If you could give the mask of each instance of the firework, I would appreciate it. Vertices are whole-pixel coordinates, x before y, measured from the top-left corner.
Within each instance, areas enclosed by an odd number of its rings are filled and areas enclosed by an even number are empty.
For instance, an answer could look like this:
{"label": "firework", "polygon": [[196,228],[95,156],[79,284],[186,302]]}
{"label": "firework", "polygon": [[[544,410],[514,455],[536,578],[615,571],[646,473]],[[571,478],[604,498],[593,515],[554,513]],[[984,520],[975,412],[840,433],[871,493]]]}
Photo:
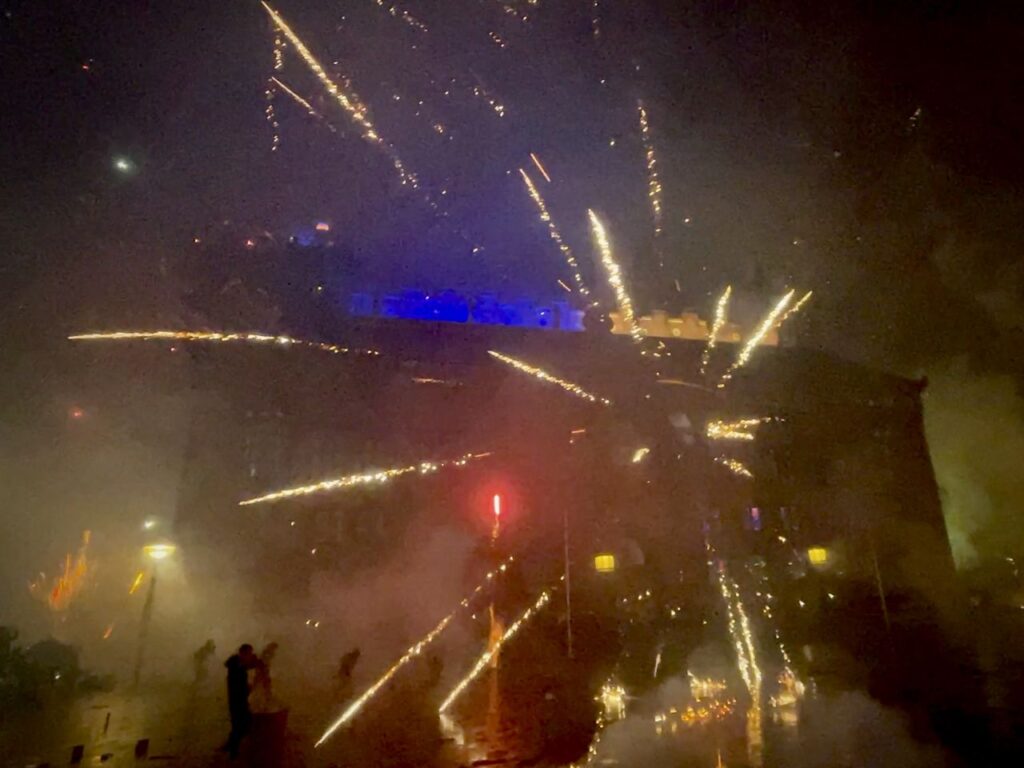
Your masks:
{"label": "firework", "polygon": [[662,231],[662,189],[658,174],[655,150],[650,135],[649,123],[647,113],[642,101],[638,101],[638,108],[640,129],[645,152],[648,181],[648,196],[652,211],[654,229],[655,247],[659,262],[659,266],[663,267],[664,265],[659,242]]}
{"label": "firework", "polygon": [[83,589],[90,570],[87,555],[87,551],[91,537],[91,531],[83,531],[82,543],[74,559],[70,553],[65,556],[62,572],[47,586],[46,575],[41,573],[39,580],[29,584],[29,591],[46,602],[50,609],[56,612],[61,612],[67,609],[75,598]]}
{"label": "firework", "polygon": [[639,342],[642,337],[642,332],[635,319],[632,303],[625,286],[620,267],[614,259],[611,247],[605,227],[593,210],[588,208],[588,214],[590,221],[592,232],[600,253],[602,263],[606,271],[609,283],[613,289],[620,313],[634,341]]}
{"label": "firework", "polygon": [[382,0],[375,0],[375,3],[381,8],[385,10],[394,18],[402,20],[406,25],[415,30],[422,33],[428,32],[428,27],[405,10],[400,8],[393,4],[387,4]]}
{"label": "firework", "polygon": [[811,298],[813,294],[813,291],[809,291],[800,298],[796,304],[786,311],[784,315],[779,319],[778,324],[780,326],[790,317],[799,312],[802,308]]}
{"label": "firework", "polygon": [[470,91],[474,97],[484,100],[495,114],[500,118],[505,116],[506,108],[503,103],[486,88],[477,77],[478,83],[470,86]]}
{"label": "firework", "polygon": [[725,373],[717,386],[722,389],[727,381],[731,379],[734,372],[744,366],[750,358],[753,352],[767,334],[778,324],[779,320],[789,305],[796,291],[791,290],[780,299],[758,327],[754,333],[744,344],[736,360]]}
{"label": "firework", "polygon": [[555,243],[564,257],[571,271],[578,292],[585,297],[589,297],[589,291],[581,275],[579,266],[571,249],[564,241],[547,208],[545,202],[529,176],[521,167],[519,171],[527,188],[529,194],[538,208],[541,221],[545,223],[551,240]]}
{"label": "firework", "polygon": [[142,582],[144,578],[144,571],[139,571],[136,575],[130,587],[129,588],[128,595],[134,594],[138,589]]}
{"label": "firework", "polygon": [[548,183],[551,183],[551,178],[543,165],[540,160],[534,152],[530,152],[530,157],[532,161],[542,175]]}
{"label": "firework", "polygon": [[479,584],[470,595],[462,600],[457,608],[444,617],[438,624],[419,641],[408,649],[383,675],[346,708],[342,714],[326,729],[314,746],[319,747],[339,729],[352,719],[403,667],[417,657],[438,637],[461,610],[468,607],[473,599],[484,589],[486,584],[505,571],[514,558],[510,555],[497,568],[486,574],[484,581]]}
{"label": "firework", "polygon": [[552,375],[541,369],[514,358],[505,355],[489,349],[488,354],[505,363],[519,370],[543,381],[555,384],[571,394],[594,403],[600,403],[607,406],[612,404],[610,400],[591,393],[575,384]]}
{"label": "firework", "polygon": [[309,115],[319,120],[333,133],[337,133],[335,126],[313,107],[310,102],[301,96],[282,81],[277,76],[273,76],[269,79],[279,88],[293,99],[297,103],[304,108]]}
{"label": "firework", "polygon": [[706,425],[705,434],[708,439],[715,440],[735,440],[752,441],[756,438],[750,430],[762,423],[771,420],[771,417],[742,419],[730,422],[718,420],[712,420]]}
{"label": "firework", "polygon": [[718,561],[718,578],[720,590],[727,608],[729,630],[736,652],[740,674],[753,699],[759,702],[762,680],[762,674],[757,662],[756,651],[748,617],[739,594],[738,585],[726,574],[724,562]]}
{"label": "firework", "polygon": [[716,456],[714,461],[724,466],[736,475],[749,479],[753,479],[753,475],[747,467],[741,462],[732,458],[721,456]]}
{"label": "firework", "polygon": [[455,459],[436,461],[425,461],[415,464],[371,472],[352,474],[315,483],[272,492],[239,502],[239,506],[244,506],[278,501],[284,499],[333,492],[357,486],[385,484],[393,479],[407,474],[416,473],[422,475],[431,474],[446,467],[463,467],[471,461],[487,457],[490,453],[465,454]]}
{"label": "firework", "polygon": [[438,713],[443,715],[469,685],[487,666],[492,658],[508,640],[515,636],[525,623],[537,613],[545,607],[550,600],[551,592],[546,590],[542,593],[535,603],[531,606],[514,622],[510,625],[496,642],[482,654],[468,674],[460,680],[445,699],[439,708]]}
{"label": "firework", "polygon": [[308,341],[280,335],[271,335],[255,332],[210,332],[158,330],[156,331],[130,331],[100,332],[72,335],[67,338],[73,341],[123,341],[130,340],[187,341],[229,343],[269,344],[284,347],[298,346],[335,354],[356,354],[374,356],[380,356],[379,351],[349,348],[327,343]]}
{"label": "firework", "polygon": [[328,92],[342,108],[359,129],[362,137],[387,155],[402,184],[418,190],[420,186],[417,176],[407,169],[394,148],[381,137],[369,116],[367,109],[350,87],[347,92],[331,79],[317,59],[312,54],[303,42],[282,17],[265,1],[261,0],[262,5],[279,31],[284,34],[293,47]]}
{"label": "firework", "polygon": [[709,334],[705,348],[702,354],[700,369],[701,375],[704,375],[712,353],[715,347],[718,336],[727,319],[728,304],[731,296],[731,285],[728,285],[716,304],[715,314],[712,327]]}

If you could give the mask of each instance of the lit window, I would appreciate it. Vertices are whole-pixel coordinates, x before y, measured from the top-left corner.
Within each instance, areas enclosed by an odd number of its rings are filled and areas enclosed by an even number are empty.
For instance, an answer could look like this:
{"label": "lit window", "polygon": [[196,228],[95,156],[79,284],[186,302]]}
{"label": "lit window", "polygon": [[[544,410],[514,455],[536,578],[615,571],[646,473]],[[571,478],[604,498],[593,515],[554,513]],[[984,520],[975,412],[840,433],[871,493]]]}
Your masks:
{"label": "lit window", "polygon": [[830,556],[828,549],[821,547],[812,547],[807,550],[808,561],[815,566],[822,566],[827,564]]}
{"label": "lit window", "polygon": [[615,555],[608,553],[603,553],[595,556],[594,561],[595,570],[600,573],[608,573],[616,571],[616,564]]}

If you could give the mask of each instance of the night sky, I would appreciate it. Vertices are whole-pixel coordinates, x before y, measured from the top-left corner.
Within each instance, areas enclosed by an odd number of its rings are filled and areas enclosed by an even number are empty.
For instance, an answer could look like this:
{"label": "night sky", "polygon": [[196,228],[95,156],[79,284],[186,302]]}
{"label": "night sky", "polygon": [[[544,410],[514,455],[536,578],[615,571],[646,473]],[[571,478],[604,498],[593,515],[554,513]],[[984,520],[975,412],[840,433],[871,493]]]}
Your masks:
{"label": "night sky", "polygon": [[[815,290],[815,300],[795,327],[801,343],[903,374],[930,377],[929,436],[950,515],[983,515],[965,529],[1002,529],[1024,496],[1015,463],[1024,440],[1024,410],[1019,399],[1024,229],[1024,103],[1021,98],[1024,30],[1020,13],[981,3],[597,2],[600,34],[595,38],[591,1],[406,0],[398,4],[430,28],[417,31],[370,0],[275,5],[334,76],[348,77],[386,138],[449,214],[439,218],[414,193],[401,189],[386,157],[363,140],[289,47],[279,76],[337,128],[333,133],[280,92],[273,101],[281,145],[273,152],[265,91],[273,66],[273,28],[258,2],[2,2],[0,6],[0,137],[0,295],[6,364],[23,370],[4,385],[4,410],[25,415],[24,388],[34,386],[20,359],[61,345],[64,329],[144,319],[147,303],[168,296],[161,267],[220,224],[282,234],[325,220],[354,256],[345,278],[353,287],[380,291],[415,286],[555,297],[568,274],[525,195],[516,170],[536,151],[554,178],[541,191],[593,283],[599,282],[585,225],[588,206],[605,214],[640,308],[695,309],[705,314],[726,282],[767,304],[788,286]],[[647,104],[664,193],[664,272],[656,268],[636,100]],[[471,93],[474,84],[494,94],[507,110],[503,118]],[[502,6],[528,14],[526,23]]]}

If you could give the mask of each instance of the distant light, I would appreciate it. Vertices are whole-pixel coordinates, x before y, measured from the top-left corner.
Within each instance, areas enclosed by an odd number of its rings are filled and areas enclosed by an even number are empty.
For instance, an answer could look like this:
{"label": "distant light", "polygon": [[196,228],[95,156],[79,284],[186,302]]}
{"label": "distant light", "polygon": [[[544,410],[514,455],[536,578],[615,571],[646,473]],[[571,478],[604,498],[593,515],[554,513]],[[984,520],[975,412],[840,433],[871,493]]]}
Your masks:
{"label": "distant light", "polygon": [[823,547],[812,547],[807,550],[808,561],[815,566],[822,566],[827,564],[830,558],[830,554],[828,549]]}
{"label": "distant light", "polygon": [[646,456],[650,453],[650,448],[646,447],[640,447],[634,451],[631,461],[635,464],[642,462]]}
{"label": "distant light", "polygon": [[143,524],[143,528],[146,530],[151,530],[157,525],[157,521],[153,519],[146,519]]}
{"label": "distant light", "polygon": [[72,408],[69,412],[70,417],[73,419],[78,420],[83,418],[85,414],[84,410],[78,406]]}
{"label": "distant light", "polygon": [[169,544],[155,544],[143,547],[144,553],[152,559],[157,561],[165,559],[170,556],[176,551],[176,546]]}
{"label": "distant light", "polygon": [[315,230],[319,232],[331,232],[331,225],[326,222],[318,222],[315,226]]}
{"label": "distant light", "polygon": [[114,157],[113,164],[115,169],[122,173],[128,173],[134,170],[135,167],[133,162],[129,159],[122,156]]}
{"label": "distant light", "polygon": [[827,595],[830,600],[834,600],[836,598],[835,597],[834,593],[828,592]]}
{"label": "distant light", "polygon": [[251,238],[247,238],[244,244],[247,249],[252,249],[256,246],[255,240]]}
{"label": "distant light", "polygon": [[600,573],[610,573],[616,571],[616,560],[614,554],[608,553],[602,553],[596,555],[594,559],[594,566],[596,571]]}

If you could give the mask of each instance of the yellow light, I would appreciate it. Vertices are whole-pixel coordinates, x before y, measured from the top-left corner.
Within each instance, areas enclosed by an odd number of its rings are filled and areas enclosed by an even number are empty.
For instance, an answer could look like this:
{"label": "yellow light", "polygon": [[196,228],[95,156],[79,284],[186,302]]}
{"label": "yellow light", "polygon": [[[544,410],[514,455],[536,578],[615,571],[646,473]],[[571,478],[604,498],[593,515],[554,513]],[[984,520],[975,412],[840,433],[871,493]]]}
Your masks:
{"label": "yellow light", "polygon": [[100,332],[72,335],[67,338],[73,341],[121,341],[125,340],[192,341],[227,343],[239,342],[253,344],[266,344],[286,347],[299,346],[335,354],[355,354],[373,356],[379,356],[380,352],[373,350],[354,349],[326,343],[307,341],[280,335],[271,335],[255,332],[206,332],[160,330],[156,331],[132,331]]}
{"label": "yellow light", "polygon": [[812,547],[807,550],[808,561],[815,566],[822,566],[828,563],[830,556],[829,549],[822,547]]}
{"label": "yellow light", "polygon": [[322,121],[325,126],[333,133],[337,132],[335,126],[313,107],[310,102],[301,96],[282,81],[277,76],[271,76],[271,81],[292,98],[296,102],[305,109],[308,114],[318,120]]}
{"label": "yellow light", "polygon": [[353,718],[378,691],[386,685],[396,674],[403,667],[421,654],[425,648],[437,638],[460,611],[469,606],[471,602],[484,588],[486,584],[500,574],[505,572],[508,565],[515,559],[510,555],[499,567],[486,574],[484,581],[480,583],[468,597],[464,598],[456,608],[446,616],[418,642],[412,646],[372,685],[345,709],[341,715],[328,727],[314,746],[319,747],[341,727]]}
{"label": "yellow light", "polygon": [[547,208],[545,202],[528,174],[521,167],[519,171],[527,188],[528,193],[538,209],[541,221],[546,225],[550,239],[555,243],[564,257],[569,267],[578,292],[585,297],[589,296],[589,291],[581,275],[579,266],[571,249],[564,241]]}
{"label": "yellow light", "polygon": [[139,571],[136,575],[129,589],[128,594],[131,595],[135,593],[143,581],[144,575],[144,571]]}
{"label": "yellow light", "polygon": [[716,345],[718,336],[727,319],[728,313],[728,305],[731,294],[731,285],[728,285],[716,304],[715,314],[712,327],[709,333],[705,347],[702,354],[700,370],[702,376],[705,372],[712,353]]}
{"label": "yellow light", "polygon": [[607,406],[611,405],[611,401],[593,394],[573,383],[554,376],[541,369],[509,356],[504,355],[490,349],[487,353],[504,363],[545,382],[555,384],[571,394],[594,403],[600,403]]}
{"label": "yellow light", "polygon": [[616,571],[616,559],[614,555],[609,553],[603,553],[595,556],[594,561],[595,570],[600,573],[610,573]]}
{"label": "yellow light", "polygon": [[[415,174],[407,170],[394,148],[381,137],[358,96],[349,88],[347,92],[339,87],[328,75],[322,66],[283,18],[266,1],[260,1],[276,26],[288,39],[297,52],[324,87],[358,127],[363,138],[378,148],[388,157],[402,184],[419,190],[419,181]],[[436,204],[428,198],[431,207],[436,208]]]}
{"label": "yellow light", "polygon": [[741,462],[732,458],[721,456],[715,456],[714,461],[724,466],[736,475],[749,479],[753,479],[753,475],[747,467]]}
{"label": "yellow light", "polygon": [[641,462],[649,455],[650,451],[650,447],[640,447],[634,451],[631,460],[632,463],[636,464]]}
{"label": "yellow light", "polygon": [[707,438],[713,440],[731,440],[754,441],[755,435],[749,430],[760,424],[770,420],[770,417],[743,419],[730,422],[718,420],[711,420],[706,426],[705,433]]}
{"label": "yellow light", "polygon": [[588,209],[588,214],[594,239],[595,239],[608,280],[615,294],[619,312],[634,341],[639,342],[642,338],[642,331],[636,322],[632,303],[625,286],[619,265],[614,259],[610,243],[604,225],[592,209]]}
{"label": "yellow light", "polygon": [[439,714],[444,714],[469,685],[489,663],[492,657],[499,652],[503,645],[517,634],[524,624],[545,606],[550,600],[550,592],[546,590],[542,593],[535,603],[531,606],[514,622],[503,633],[478,659],[476,663],[467,675],[459,681],[442,703],[438,710]]}
{"label": "yellow light", "polygon": [[463,467],[470,461],[487,457],[491,453],[480,453],[476,454],[467,454],[459,458],[439,461],[425,461],[411,465],[372,472],[353,474],[302,486],[272,492],[239,502],[240,506],[271,502],[289,498],[337,491],[360,485],[370,485],[386,483],[393,479],[410,473],[429,474],[448,467]]}
{"label": "yellow light", "polygon": [[406,25],[415,30],[422,33],[428,32],[428,27],[409,13],[409,12],[394,5],[386,5],[384,0],[375,0],[376,4],[383,9],[384,9],[394,18],[402,20]]}
{"label": "yellow light", "polygon": [[648,180],[648,195],[652,210],[654,228],[655,248],[659,261],[659,266],[664,266],[660,248],[660,238],[662,231],[662,189],[658,174],[654,147],[650,137],[650,133],[648,117],[642,101],[638,101],[639,120],[641,131],[641,135],[645,151]]}
{"label": "yellow light", "polygon": [[163,560],[169,557],[176,551],[176,546],[169,544],[156,544],[143,546],[143,552],[150,558],[158,561]]}
{"label": "yellow light", "polygon": [[734,372],[745,365],[756,348],[767,334],[779,323],[779,319],[783,314],[793,298],[796,290],[791,290],[780,299],[758,327],[754,333],[743,346],[736,360],[725,373],[718,384],[718,388],[723,388]]}

